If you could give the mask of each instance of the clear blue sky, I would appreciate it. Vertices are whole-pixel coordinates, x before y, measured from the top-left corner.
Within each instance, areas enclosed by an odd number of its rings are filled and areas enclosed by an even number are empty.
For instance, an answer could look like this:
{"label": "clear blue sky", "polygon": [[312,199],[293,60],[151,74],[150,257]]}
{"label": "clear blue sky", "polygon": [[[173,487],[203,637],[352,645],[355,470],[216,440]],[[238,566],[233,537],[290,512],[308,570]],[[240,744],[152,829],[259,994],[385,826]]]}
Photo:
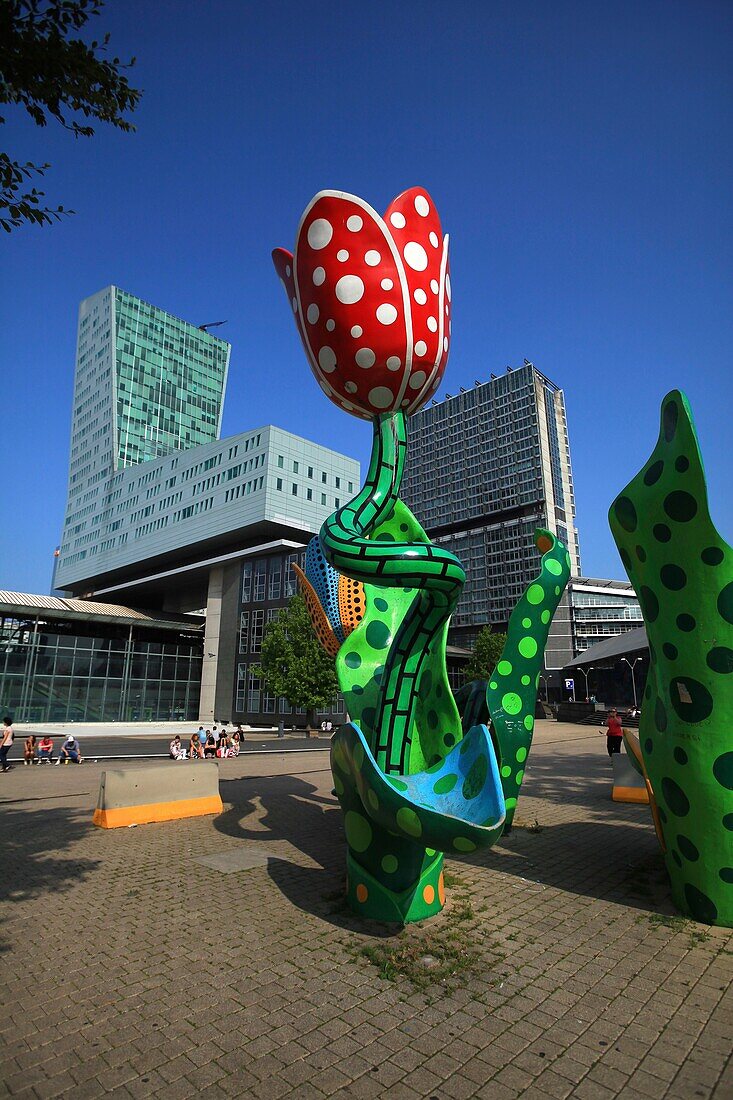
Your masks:
{"label": "clear blue sky", "polygon": [[271,422],[366,460],[371,430],[327,402],[310,374],[269,255],[272,246],[292,247],[299,214],[316,190],[335,187],[359,194],[380,210],[406,186],[422,185],[432,193],[452,242],[453,343],[441,394],[529,358],[566,392],[584,573],[624,576],[605,520],[608,504],[653,449],[660,399],[669,388],[682,387],[691,398],[708,471],[714,517],[724,536],[733,537],[730,451],[732,379],[731,96],[733,5],[712,0],[629,3],[400,0],[349,2],[110,0],[94,31],[110,30],[115,52],[139,58],[130,79],[145,92],[132,136],[101,128],[93,140],[76,140],[53,125],[41,131],[9,111],[0,139],[18,157],[51,162],[47,196],[79,212],[54,228],[19,230],[1,241],[0,352],[3,397],[0,588],[47,592],[64,510],[77,307],[79,300],[112,282],[196,324],[228,318],[224,334],[233,346],[223,434]]}

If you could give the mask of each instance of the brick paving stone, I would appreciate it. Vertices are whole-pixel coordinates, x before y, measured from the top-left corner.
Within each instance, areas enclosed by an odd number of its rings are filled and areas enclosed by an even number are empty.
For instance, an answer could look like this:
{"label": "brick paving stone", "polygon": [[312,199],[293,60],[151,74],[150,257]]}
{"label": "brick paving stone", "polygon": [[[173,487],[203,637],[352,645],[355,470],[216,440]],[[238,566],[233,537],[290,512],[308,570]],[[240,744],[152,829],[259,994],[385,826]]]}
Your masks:
{"label": "brick paving stone", "polygon": [[[469,899],[475,916],[455,927],[480,957],[480,967],[461,984],[418,992],[406,980],[383,981],[359,951],[375,937],[338,905],[345,869],[340,813],[332,799],[326,752],[300,757],[238,759],[221,765],[225,815],[114,831],[96,830],[89,823],[101,769],[14,769],[1,793],[0,833],[6,880],[0,884],[0,949],[3,953],[0,1036],[5,1051],[0,1095],[30,1097],[189,1097],[318,1098],[417,1100],[422,1097],[545,1100],[621,1098],[625,1100],[726,1100],[733,1092],[729,1037],[733,1012],[733,936],[729,930],[653,918],[674,913],[647,808],[611,803],[609,767],[598,738],[576,728],[540,722],[518,811],[518,825],[490,851],[448,860],[450,904],[442,918],[406,932],[413,940],[449,921],[458,897]],[[260,844],[279,859],[227,876],[190,858]],[[47,929],[73,925],[77,942],[62,957],[47,950]],[[218,932],[223,919],[239,933],[223,943]],[[180,929],[185,952],[174,946],[170,931]],[[542,833],[529,833],[521,824],[538,819]],[[199,932],[194,946],[185,939],[192,921]]]}

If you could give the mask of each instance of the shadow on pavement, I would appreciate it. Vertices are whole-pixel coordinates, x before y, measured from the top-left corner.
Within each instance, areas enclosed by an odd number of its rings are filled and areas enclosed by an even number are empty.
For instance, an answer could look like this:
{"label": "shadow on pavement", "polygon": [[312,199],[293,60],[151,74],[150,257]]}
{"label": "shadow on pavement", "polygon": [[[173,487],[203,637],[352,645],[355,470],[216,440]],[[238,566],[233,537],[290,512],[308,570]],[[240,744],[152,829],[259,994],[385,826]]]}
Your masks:
{"label": "shadow on pavement", "polygon": [[[63,858],[63,851],[72,847],[93,828],[88,811],[65,808],[44,808],[32,811],[6,808],[12,800],[4,800],[0,831],[0,849],[2,853],[2,871],[0,875],[0,902],[24,902],[44,894],[50,894],[72,888],[98,867],[98,860]],[[9,950],[9,941],[0,938],[0,952]]]}
{"label": "shadow on pavement", "polygon": [[[286,840],[320,866],[305,867],[282,858],[269,859],[267,868],[270,879],[294,906],[340,928],[380,938],[394,934],[396,926],[367,926],[352,916],[345,904],[345,847],[341,812],[335,799],[318,794],[315,786],[298,777],[282,775],[255,779],[220,780],[220,789],[223,801],[232,805],[213,822],[217,831],[235,839],[261,843],[264,848],[274,840]],[[255,812],[257,805],[264,811],[255,830],[246,828],[242,819]]]}
{"label": "shadow on pavement", "polygon": [[649,831],[610,818],[608,822],[577,822],[545,826],[537,833],[531,828],[514,828],[509,836],[501,839],[496,847],[470,856],[450,856],[454,860],[513,877],[520,881],[518,885],[533,883],[544,889],[548,887],[585,897],[594,898],[650,912],[665,911],[676,912],[671,901],[669,884],[662,856],[651,825]]}

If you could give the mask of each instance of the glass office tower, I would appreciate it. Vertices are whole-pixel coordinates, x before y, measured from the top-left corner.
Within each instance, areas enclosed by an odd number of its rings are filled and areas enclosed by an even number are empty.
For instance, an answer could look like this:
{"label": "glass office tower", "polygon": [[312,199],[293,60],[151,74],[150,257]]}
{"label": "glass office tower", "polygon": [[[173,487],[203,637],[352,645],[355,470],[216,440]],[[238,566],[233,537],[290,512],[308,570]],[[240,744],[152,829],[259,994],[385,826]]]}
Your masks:
{"label": "glass office tower", "polygon": [[110,486],[114,474],[125,468],[218,439],[231,345],[111,285],[81,302],[79,313],[76,362],[75,367],[68,494],[59,565],[66,568],[87,556],[78,549],[81,536],[101,552],[115,544],[107,522],[114,493]]}
{"label": "glass office tower", "polygon": [[451,624],[450,640],[459,645],[471,644],[482,626],[490,624],[503,629],[516,602],[538,569],[539,557],[533,539],[535,527],[544,527],[556,533],[568,547],[575,576],[581,572],[569,446],[563,392],[530,363],[525,365],[423,409],[408,421],[409,446],[403,492],[405,501],[434,540],[455,552],[467,569],[467,583]]}

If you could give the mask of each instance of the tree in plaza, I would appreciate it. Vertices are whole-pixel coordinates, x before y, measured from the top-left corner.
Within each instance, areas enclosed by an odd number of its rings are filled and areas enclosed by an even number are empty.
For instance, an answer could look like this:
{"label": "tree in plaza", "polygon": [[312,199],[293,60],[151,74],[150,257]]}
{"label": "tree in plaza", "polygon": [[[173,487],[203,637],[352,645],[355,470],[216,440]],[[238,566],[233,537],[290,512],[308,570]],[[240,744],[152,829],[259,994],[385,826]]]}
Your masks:
{"label": "tree in plaza", "polygon": [[478,679],[488,680],[502,654],[506,640],[506,633],[492,633],[490,626],[484,626],[477,637],[471,657],[464,670],[464,675],[467,682]]}
{"label": "tree in plaza", "polygon": [[305,602],[300,595],[296,595],[274,621],[266,626],[263,637],[260,666],[252,670],[264,681],[268,691],[277,696],[285,696],[294,707],[306,709],[308,729],[314,727],[316,711],[331,708],[339,689],[334,659],[323,649],[314,632]]}
{"label": "tree in plaza", "polygon": [[[84,42],[77,34],[92,16],[100,15],[104,0],[0,0],[0,103],[21,106],[38,126],[45,127],[51,117],[76,137],[91,137],[94,133],[94,127],[82,120],[96,119],[129,133],[135,128],[123,115],[136,109],[142,93],[131,87],[120,70],[131,68],[136,59],[123,63],[118,57],[104,58],[109,42],[108,33],[99,41]],[[43,176],[50,164],[19,163],[6,152],[0,152],[0,224],[8,232],[26,223],[43,225],[75,212],[60,206],[52,208],[40,204],[46,194],[28,183],[37,177]]]}

